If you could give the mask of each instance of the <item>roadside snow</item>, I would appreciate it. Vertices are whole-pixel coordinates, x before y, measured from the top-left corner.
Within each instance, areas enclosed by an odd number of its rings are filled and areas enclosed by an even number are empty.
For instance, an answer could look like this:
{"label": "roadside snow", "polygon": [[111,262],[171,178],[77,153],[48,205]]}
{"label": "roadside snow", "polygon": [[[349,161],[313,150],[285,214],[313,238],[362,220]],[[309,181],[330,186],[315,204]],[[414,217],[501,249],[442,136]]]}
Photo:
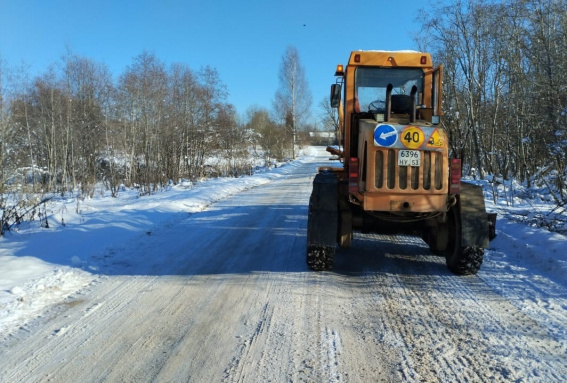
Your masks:
{"label": "roadside snow", "polygon": [[[245,190],[265,184],[284,176],[317,153],[316,148],[309,148],[300,159],[273,169],[264,169],[251,176],[236,178],[224,178],[210,179],[193,185],[189,183],[181,184],[154,195],[139,197],[137,190],[121,191],[116,199],[106,195],[80,201],[74,198],[52,200],[48,205],[49,229],[41,228],[38,222],[23,225],[16,231],[6,233],[4,237],[0,237],[0,338],[12,332],[39,315],[48,306],[60,303],[67,297],[101,278],[100,270],[105,266],[105,251],[127,241],[134,240],[141,235],[152,235],[152,231],[176,221],[182,216],[202,211],[213,203]],[[136,273],[136,267],[143,271],[145,265],[133,265],[129,262],[122,267],[128,267],[128,273]],[[133,258],[131,254],[118,254],[126,259]]]}
{"label": "roadside snow", "polygon": [[[558,211],[551,195],[543,190],[528,190],[519,185],[501,185],[495,190],[498,195],[496,205],[492,196],[492,188],[486,181],[478,182],[484,187],[487,210],[498,214],[497,229],[498,236],[491,244],[491,249],[496,249],[496,252],[490,252],[491,258],[498,259],[498,254],[502,255],[506,271],[515,272],[514,267],[518,267],[532,274],[538,273],[551,279],[567,288],[567,237],[559,233],[546,230],[545,227],[552,227],[558,232],[566,232],[567,211]],[[512,193],[511,188],[514,194],[513,203],[508,202]]]}

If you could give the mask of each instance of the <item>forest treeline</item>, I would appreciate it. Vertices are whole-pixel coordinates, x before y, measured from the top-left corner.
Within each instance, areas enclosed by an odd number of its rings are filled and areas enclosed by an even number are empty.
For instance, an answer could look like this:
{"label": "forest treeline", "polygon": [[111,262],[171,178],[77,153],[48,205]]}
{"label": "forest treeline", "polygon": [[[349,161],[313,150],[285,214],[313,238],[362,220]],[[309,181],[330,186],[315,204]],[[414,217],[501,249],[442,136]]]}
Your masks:
{"label": "forest treeline", "polygon": [[438,4],[421,12],[418,20],[423,26],[416,39],[421,50],[431,51],[436,61],[444,65],[443,126],[449,131],[452,151],[465,162],[468,174],[475,173],[480,177],[490,174],[508,180],[513,178],[530,186],[533,182],[548,188],[559,205],[565,205],[567,170],[567,0],[517,0],[495,1],[472,0]]}
{"label": "forest treeline", "polygon": [[52,67],[42,75],[29,81],[16,71],[2,73],[4,90],[0,95],[1,125],[0,178],[4,191],[14,185],[33,191],[41,190],[56,193],[79,191],[86,196],[92,195],[94,185],[102,180],[115,196],[120,185],[139,187],[142,195],[183,179],[194,180],[201,177],[250,173],[249,147],[263,143],[267,150],[262,152],[266,156],[283,157],[283,152],[273,145],[261,142],[262,128],[260,124],[245,126],[238,119],[233,106],[227,102],[227,90],[215,69],[208,67],[195,71],[185,65],[175,64],[168,68],[152,54],[145,52],[137,56],[115,83],[105,65],[98,64],[87,58],[69,55],[63,59],[62,65]]}
{"label": "forest treeline", "polygon": [[38,215],[37,204],[47,195],[71,193],[78,198],[92,197],[98,184],[116,196],[122,187],[137,187],[141,196],[184,180],[196,180],[204,177],[249,175],[258,164],[267,165],[290,158],[294,153],[296,130],[290,123],[294,112],[284,108],[275,112],[259,107],[250,107],[245,121],[241,121],[232,105],[227,102],[227,89],[214,68],[207,66],[196,71],[183,64],[174,64],[168,67],[151,53],[144,52],[133,59],[133,63],[114,81],[107,67],[88,58],[67,54],[60,63],[51,65],[46,72],[31,79],[25,69],[13,68],[0,61],[0,213],[1,233],[27,215],[28,219]]}

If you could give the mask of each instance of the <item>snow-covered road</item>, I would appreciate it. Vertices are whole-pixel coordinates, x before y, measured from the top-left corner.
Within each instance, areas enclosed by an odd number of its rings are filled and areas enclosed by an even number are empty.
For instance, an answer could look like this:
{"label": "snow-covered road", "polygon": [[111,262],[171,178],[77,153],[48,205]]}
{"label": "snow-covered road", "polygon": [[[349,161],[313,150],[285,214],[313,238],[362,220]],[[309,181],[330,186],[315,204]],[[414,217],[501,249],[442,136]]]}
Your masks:
{"label": "snow-covered road", "polygon": [[338,251],[334,271],[322,273],[309,272],[304,263],[307,204],[316,167],[329,157],[321,151],[316,157],[294,164],[294,170],[282,177],[213,204],[204,211],[169,221],[135,238],[105,250],[93,283],[43,312],[41,316],[0,340],[0,382],[139,382],[148,381],[171,382],[436,382],[468,381],[473,382],[538,382],[567,381],[567,287],[539,270],[527,270],[518,256],[510,252],[512,239],[501,233],[488,250],[483,268],[477,276],[459,277],[449,273],[442,258],[432,256],[420,238],[356,234],[351,249]]}

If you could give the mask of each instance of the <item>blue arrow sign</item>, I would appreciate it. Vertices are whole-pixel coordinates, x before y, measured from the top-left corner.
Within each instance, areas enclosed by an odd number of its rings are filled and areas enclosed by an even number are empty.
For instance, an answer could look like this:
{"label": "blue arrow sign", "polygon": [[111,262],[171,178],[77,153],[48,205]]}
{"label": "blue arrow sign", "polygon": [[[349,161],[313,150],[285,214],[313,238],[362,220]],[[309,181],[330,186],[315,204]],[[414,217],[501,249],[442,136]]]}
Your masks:
{"label": "blue arrow sign", "polygon": [[393,146],[398,140],[398,133],[396,129],[392,126],[387,124],[383,124],[377,126],[374,131],[374,142],[376,146],[380,146],[389,147]]}

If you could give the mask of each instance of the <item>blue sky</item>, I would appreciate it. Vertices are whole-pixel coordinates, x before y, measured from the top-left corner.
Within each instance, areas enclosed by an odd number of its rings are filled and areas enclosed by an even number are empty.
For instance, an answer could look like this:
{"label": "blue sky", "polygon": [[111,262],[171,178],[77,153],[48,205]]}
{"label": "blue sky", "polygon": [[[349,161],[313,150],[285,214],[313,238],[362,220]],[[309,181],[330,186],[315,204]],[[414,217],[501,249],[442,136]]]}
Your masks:
{"label": "blue sky", "polygon": [[415,21],[420,8],[426,7],[426,2],[414,0],[398,1],[360,0],[344,1],[328,0],[324,1],[292,0],[281,1],[259,0],[188,0],[121,1],[117,0],[92,1],[76,0],[0,0],[0,57],[8,66],[29,65],[31,75],[43,73],[50,64],[59,62],[69,46],[72,53],[106,64],[116,78],[132,63],[133,58],[146,50],[168,65],[177,62],[184,63],[197,70],[206,65],[216,68],[229,93],[229,102],[235,105],[241,115],[252,105],[271,108],[278,82],[278,72],[281,59],[287,47],[291,45],[297,47],[313,96],[313,112],[317,115],[319,101],[328,95],[336,64],[346,62],[352,49],[382,49],[386,50],[417,49],[411,37],[421,26]]}

